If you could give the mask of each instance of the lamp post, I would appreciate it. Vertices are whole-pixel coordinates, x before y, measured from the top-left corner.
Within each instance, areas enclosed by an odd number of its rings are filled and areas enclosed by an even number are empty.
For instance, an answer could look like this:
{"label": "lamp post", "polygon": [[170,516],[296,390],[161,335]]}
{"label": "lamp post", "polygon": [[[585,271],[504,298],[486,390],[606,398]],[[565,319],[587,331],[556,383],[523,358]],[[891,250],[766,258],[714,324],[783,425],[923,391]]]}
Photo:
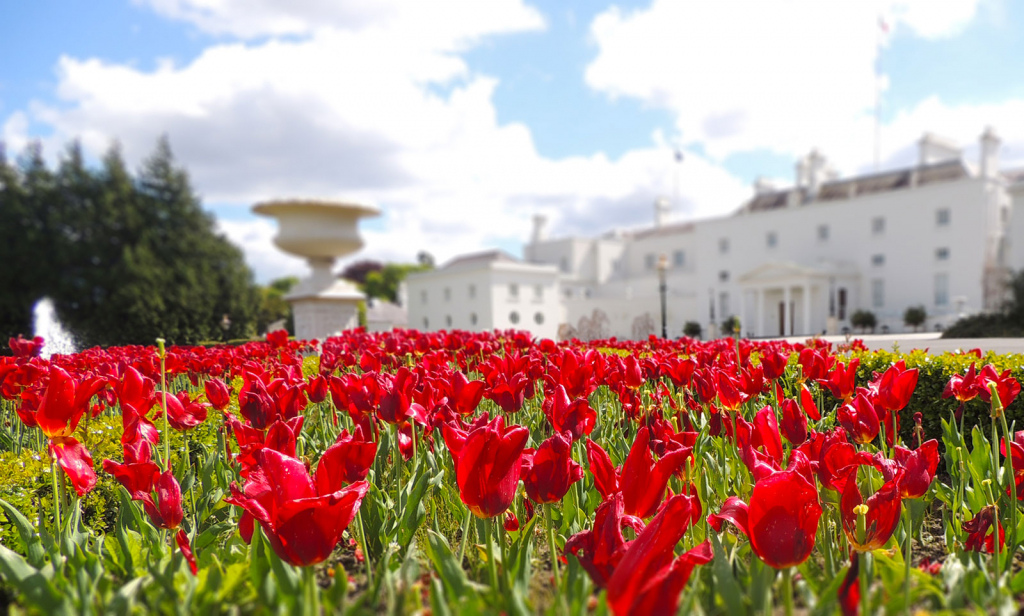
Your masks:
{"label": "lamp post", "polygon": [[661,308],[661,337],[667,340],[667,305],[666,307],[667,297],[666,272],[668,265],[667,255],[661,254],[658,259],[657,264],[657,268],[659,280],[660,308]]}

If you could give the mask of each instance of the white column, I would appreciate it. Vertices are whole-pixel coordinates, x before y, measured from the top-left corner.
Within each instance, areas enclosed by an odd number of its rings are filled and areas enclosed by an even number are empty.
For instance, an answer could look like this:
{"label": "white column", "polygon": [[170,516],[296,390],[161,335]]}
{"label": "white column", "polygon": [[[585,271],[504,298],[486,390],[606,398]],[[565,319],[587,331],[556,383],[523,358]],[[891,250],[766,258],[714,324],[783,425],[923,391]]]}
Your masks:
{"label": "white column", "polygon": [[805,335],[810,335],[814,332],[811,331],[811,286],[805,283],[802,287],[804,310],[804,322],[803,327]]}
{"label": "white column", "polygon": [[765,290],[759,287],[756,291],[756,300],[757,326],[756,335],[761,336],[765,336],[766,334],[764,327],[765,298],[764,300]]}
{"label": "white column", "polygon": [[744,332],[744,327],[749,332],[749,326],[746,320],[745,307],[745,302],[746,290],[740,287],[739,292],[739,317],[741,329],[739,336],[743,338]]}
{"label": "white column", "polygon": [[790,316],[791,309],[790,305],[791,301],[791,292],[789,286],[784,286],[784,297],[782,314],[783,322],[783,331],[785,336],[792,336],[793,334],[791,326],[791,314]]}

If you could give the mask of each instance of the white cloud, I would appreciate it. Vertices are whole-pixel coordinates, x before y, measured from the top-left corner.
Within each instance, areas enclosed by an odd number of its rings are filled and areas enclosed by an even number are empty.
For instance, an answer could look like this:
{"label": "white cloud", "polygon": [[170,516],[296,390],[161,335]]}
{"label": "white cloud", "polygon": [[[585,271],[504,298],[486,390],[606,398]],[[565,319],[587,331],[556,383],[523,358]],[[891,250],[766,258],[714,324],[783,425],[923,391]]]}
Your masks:
{"label": "white cloud", "polygon": [[830,150],[845,164],[871,157],[876,81],[874,66],[881,34],[879,15],[887,15],[892,37],[907,29],[911,35],[932,38],[955,35],[975,16],[978,1],[930,2],[919,0],[894,0],[887,2],[826,2],[807,0],[779,3],[754,0],[724,0],[720,2],[680,2],[657,0],[647,9],[628,13],[614,7],[596,17],[590,30],[599,52],[586,71],[587,84],[611,97],[631,97],[677,113],[677,127],[685,143],[700,143],[715,160],[736,152],[765,149],[789,156],[805,153],[815,146]]}
{"label": "white cloud", "polygon": [[292,0],[285,2],[278,0],[134,0],[139,4],[147,5],[161,15],[190,23],[206,33],[246,38],[287,35],[305,35],[324,28],[329,28],[355,31],[376,28],[389,33],[394,39],[411,38],[431,41],[449,49],[470,44],[486,35],[541,28],[545,23],[539,12],[517,0],[450,0],[425,2],[421,0]]}
{"label": "white cloud", "polygon": [[[29,111],[32,120],[54,128],[46,149],[56,151],[68,140],[78,136],[88,150],[99,154],[116,137],[130,166],[140,163],[164,132],[205,202],[244,209],[265,199],[298,196],[349,199],[379,205],[384,220],[364,226],[365,249],[348,259],[412,260],[420,250],[428,250],[440,263],[462,252],[519,244],[529,236],[531,215],[547,211],[555,233],[599,233],[617,225],[633,226],[650,222],[653,199],[672,190],[672,149],[656,134],[650,146],[613,160],[601,153],[552,161],[538,154],[527,126],[499,123],[493,99],[496,80],[471,73],[456,50],[485,34],[540,27],[541,20],[518,2],[483,3],[455,0],[441,7],[437,3],[387,4],[392,8],[379,14],[380,4],[345,5],[363,16],[350,22],[328,4],[300,3],[291,14],[301,38],[212,45],[187,65],[166,62],[149,71],[90,58],[61,57],[58,68],[60,104],[38,104]],[[240,6],[231,2],[152,1],[155,8],[208,30],[240,34],[272,34],[277,3]],[[707,215],[735,208],[748,190],[726,172],[693,154],[679,170],[680,215]],[[273,246],[274,222],[234,216],[220,222],[222,231],[244,249],[260,280],[306,271],[302,261],[284,255]],[[11,118],[8,132],[15,132],[25,119]]]}

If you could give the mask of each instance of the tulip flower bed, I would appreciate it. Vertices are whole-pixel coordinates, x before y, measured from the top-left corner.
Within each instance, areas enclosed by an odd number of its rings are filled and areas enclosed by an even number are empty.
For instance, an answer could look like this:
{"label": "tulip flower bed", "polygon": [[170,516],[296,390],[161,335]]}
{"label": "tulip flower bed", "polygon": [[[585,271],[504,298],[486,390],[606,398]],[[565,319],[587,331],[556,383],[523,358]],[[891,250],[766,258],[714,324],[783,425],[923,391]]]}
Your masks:
{"label": "tulip flower bed", "polygon": [[39,359],[39,340],[11,339],[12,357],[0,357],[0,470],[8,479],[0,489],[0,597],[12,610],[33,613],[303,613],[558,614],[787,613],[908,613],[917,609],[1015,612],[1024,584],[1019,549],[1024,537],[1018,502],[1024,497],[1024,432],[1015,431],[1020,382],[1005,365],[1017,359],[960,355],[931,402],[914,395],[923,373],[936,388],[927,355],[870,354],[857,344],[837,350],[822,342],[672,341],[565,343],[532,340],[521,332],[368,333],[357,330],[319,345],[287,340],[282,331],[237,347],[121,347]]}

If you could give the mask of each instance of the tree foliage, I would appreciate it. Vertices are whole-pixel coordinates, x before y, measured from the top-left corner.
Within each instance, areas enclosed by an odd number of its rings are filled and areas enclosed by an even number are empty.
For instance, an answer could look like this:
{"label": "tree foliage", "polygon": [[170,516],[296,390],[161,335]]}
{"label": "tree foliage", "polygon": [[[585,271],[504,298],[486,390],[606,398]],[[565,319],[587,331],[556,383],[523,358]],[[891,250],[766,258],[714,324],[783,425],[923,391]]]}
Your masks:
{"label": "tree foliage", "polygon": [[390,263],[383,266],[381,270],[368,273],[362,288],[368,297],[384,299],[395,303],[398,298],[398,289],[409,273],[433,269],[429,264],[404,264]]}
{"label": "tree foliage", "polygon": [[877,318],[873,312],[866,310],[856,310],[851,316],[850,321],[853,326],[866,331],[869,330],[873,332],[877,324]]}
{"label": "tree foliage", "polygon": [[1024,337],[1024,270],[1018,272],[1009,279],[1007,287],[1008,298],[1001,312],[972,315],[959,320],[943,332],[943,338],[1013,337]]}
{"label": "tree foliage", "polygon": [[[259,298],[241,251],[216,231],[211,215],[203,210],[185,171],[176,165],[167,139],[163,137],[135,177],[127,170],[116,143],[108,150],[99,169],[88,169],[78,142],[68,145],[54,173],[47,168],[38,143],[28,147],[15,166],[0,158],[0,257],[5,264],[0,280],[5,296],[0,303],[0,337],[31,332],[31,307],[40,297],[49,296],[54,302],[59,318],[81,346],[147,343],[160,336],[172,343],[191,343],[212,339],[245,337],[253,333]],[[231,328],[225,333],[220,326],[226,314]]]}
{"label": "tree foliage", "polygon": [[927,318],[927,313],[925,308],[922,304],[918,306],[910,306],[905,310],[903,318],[905,325],[912,327],[915,330],[924,324]]}
{"label": "tree foliage", "polygon": [[350,264],[343,269],[340,275],[341,278],[348,280],[359,285],[365,284],[367,277],[369,273],[382,270],[384,268],[384,264],[378,261],[372,260],[359,260]]}
{"label": "tree foliage", "polygon": [[294,335],[294,315],[290,304],[284,299],[286,294],[298,283],[298,278],[293,275],[272,280],[266,287],[260,287],[260,306],[256,321],[256,330],[258,334],[266,333],[272,324],[278,321],[285,320],[284,328],[292,335]]}

